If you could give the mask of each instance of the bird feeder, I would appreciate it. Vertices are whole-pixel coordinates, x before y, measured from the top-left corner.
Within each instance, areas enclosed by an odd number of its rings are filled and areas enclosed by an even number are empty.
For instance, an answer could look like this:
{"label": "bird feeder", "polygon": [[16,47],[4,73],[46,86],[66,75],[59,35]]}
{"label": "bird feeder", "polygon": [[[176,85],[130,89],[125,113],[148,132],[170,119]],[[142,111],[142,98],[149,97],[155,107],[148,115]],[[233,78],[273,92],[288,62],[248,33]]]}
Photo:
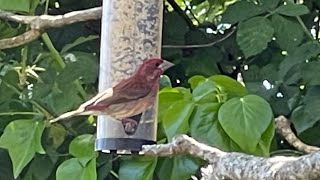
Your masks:
{"label": "bird feeder", "polygon": [[[156,57],[160,57],[161,53],[162,20],[163,10],[163,0],[137,0],[133,1],[123,0],[103,0],[101,41],[100,60],[99,87],[100,92],[108,88],[112,87],[123,79],[128,77],[133,74],[136,69],[142,62],[145,58]],[[107,152],[128,153],[140,151],[143,145],[155,144],[156,140],[157,120],[157,107],[155,102],[153,107],[141,114],[123,121],[119,121],[105,116],[99,116],[97,122],[97,137],[95,147],[97,151]]]}

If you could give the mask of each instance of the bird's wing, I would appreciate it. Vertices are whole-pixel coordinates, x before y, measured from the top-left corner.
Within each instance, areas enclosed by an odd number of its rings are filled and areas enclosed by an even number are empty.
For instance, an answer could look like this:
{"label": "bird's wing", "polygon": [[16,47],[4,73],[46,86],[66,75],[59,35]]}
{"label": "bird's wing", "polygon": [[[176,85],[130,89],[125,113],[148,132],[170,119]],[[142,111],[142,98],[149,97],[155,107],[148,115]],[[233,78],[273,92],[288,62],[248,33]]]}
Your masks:
{"label": "bird's wing", "polygon": [[110,105],[115,104],[130,102],[146,96],[150,93],[151,89],[150,85],[146,82],[142,80],[137,81],[134,79],[130,78],[120,82],[119,84],[112,88],[109,88],[101,92],[89,100],[80,105],[78,109],[65,113],[54,119],[50,120],[50,123],[56,122],[63,119],[69,118],[73,116],[93,114],[93,113],[102,111]]}
{"label": "bird's wing", "polygon": [[86,110],[92,110],[104,108],[112,104],[116,104],[123,103],[136,100],[143,97],[147,96],[150,92],[152,86],[151,86],[145,82],[141,81],[138,82],[130,79],[128,79],[120,82],[119,84],[112,88],[113,91],[111,96],[103,96],[105,95],[100,96],[94,100],[95,101],[89,104],[86,104]]}

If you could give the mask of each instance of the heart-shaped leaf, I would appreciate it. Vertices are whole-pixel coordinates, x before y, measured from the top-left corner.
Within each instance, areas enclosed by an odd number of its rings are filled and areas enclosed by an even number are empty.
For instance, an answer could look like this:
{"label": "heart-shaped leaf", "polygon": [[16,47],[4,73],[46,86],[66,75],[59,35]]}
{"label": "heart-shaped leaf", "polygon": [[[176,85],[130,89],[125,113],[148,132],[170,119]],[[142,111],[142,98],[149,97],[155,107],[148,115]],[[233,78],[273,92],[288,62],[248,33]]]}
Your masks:
{"label": "heart-shaped leaf", "polygon": [[3,134],[0,139],[0,147],[8,150],[11,160],[12,160],[14,177],[17,178],[20,173],[27,164],[31,161],[34,156],[36,152],[42,154],[46,154],[41,144],[41,137],[45,126],[43,122],[39,121],[31,120],[15,120],[8,125],[5,129]]}
{"label": "heart-shaped leaf", "polygon": [[173,137],[177,134],[183,134],[188,132],[189,130],[189,119],[192,113],[194,108],[194,104],[193,102],[183,101],[179,101],[170,106],[169,108],[165,113],[162,122],[166,134],[169,141],[171,141]]}
{"label": "heart-shaped leaf", "polygon": [[71,159],[64,161],[58,168],[56,174],[56,179],[59,180],[67,180],[65,179],[72,180],[95,180],[97,179],[96,168],[96,159],[91,159],[84,167],[79,158],[71,158]]}
{"label": "heart-shaped leaf", "polygon": [[270,123],[273,118],[273,114],[269,103],[262,98],[258,96],[254,95],[248,95],[241,98],[234,98],[230,100],[223,104],[219,110],[218,119],[221,125],[225,131],[231,138],[234,141],[245,151],[250,152],[254,152],[260,140],[262,135],[266,130]]}

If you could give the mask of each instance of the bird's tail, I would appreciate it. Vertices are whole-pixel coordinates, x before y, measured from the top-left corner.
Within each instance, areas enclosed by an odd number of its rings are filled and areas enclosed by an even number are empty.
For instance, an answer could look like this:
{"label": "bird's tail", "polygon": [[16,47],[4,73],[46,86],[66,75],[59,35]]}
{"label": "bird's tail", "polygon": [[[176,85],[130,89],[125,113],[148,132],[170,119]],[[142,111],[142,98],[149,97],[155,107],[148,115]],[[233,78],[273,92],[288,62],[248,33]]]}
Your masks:
{"label": "bird's tail", "polygon": [[73,116],[86,115],[91,112],[84,111],[84,109],[83,108],[79,108],[79,109],[73,111],[67,112],[49,121],[50,123],[54,123],[61,120],[73,117]]}
{"label": "bird's tail", "polygon": [[113,92],[113,90],[112,88],[108,88],[95,96],[89,100],[80,105],[81,106],[77,109],[73,111],[67,112],[49,121],[50,123],[54,123],[61,120],[73,117],[73,116],[88,115],[96,115],[96,116],[101,114],[101,112],[92,110],[87,110],[87,108],[88,106],[93,104],[94,105],[107,98],[112,96]]}

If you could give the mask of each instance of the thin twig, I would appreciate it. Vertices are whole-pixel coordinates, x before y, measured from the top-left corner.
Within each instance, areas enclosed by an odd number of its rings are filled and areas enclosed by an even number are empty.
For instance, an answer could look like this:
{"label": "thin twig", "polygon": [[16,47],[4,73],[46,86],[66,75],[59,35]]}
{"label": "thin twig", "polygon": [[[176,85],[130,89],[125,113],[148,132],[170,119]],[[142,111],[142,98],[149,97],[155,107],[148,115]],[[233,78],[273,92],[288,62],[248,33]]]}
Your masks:
{"label": "thin twig", "polygon": [[192,21],[189,17],[180,7],[175,1],[176,0],[167,0],[167,1],[172,7],[185,21],[189,27],[189,28],[194,29],[195,27],[195,26]]}
{"label": "thin twig", "polygon": [[189,45],[163,45],[162,48],[173,48],[171,49],[175,48],[182,49],[195,48],[199,48],[210,47],[216,44],[225,40],[233,34],[236,30],[236,28],[233,28],[232,31],[225,35],[224,37],[213,42],[203,44]]}
{"label": "thin twig", "polygon": [[41,31],[34,29],[32,29],[20,35],[10,38],[1,39],[0,42],[0,49],[5,49],[15,47],[19,47],[17,46],[23,45],[27,43],[31,42],[35,40],[41,35]]}
{"label": "thin twig", "polygon": [[197,22],[199,26],[200,22],[192,11],[192,9],[190,9],[187,5],[185,0],[183,1],[186,7],[186,11],[189,11],[192,17],[197,21]]}
{"label": "thin twig", "polygon": [[287,141],[290,144],[296,148],[296,149],[305,153],[310,153],[315,152],[320,150],[320,148],[314,146],[310,146],[306,144],[299,140],[296,136],[292,131],[290,127],[290,123],[288,119],[287,118],[283,116],[280,116],[275,119],[276,127],[277,132],[283,136]]}

